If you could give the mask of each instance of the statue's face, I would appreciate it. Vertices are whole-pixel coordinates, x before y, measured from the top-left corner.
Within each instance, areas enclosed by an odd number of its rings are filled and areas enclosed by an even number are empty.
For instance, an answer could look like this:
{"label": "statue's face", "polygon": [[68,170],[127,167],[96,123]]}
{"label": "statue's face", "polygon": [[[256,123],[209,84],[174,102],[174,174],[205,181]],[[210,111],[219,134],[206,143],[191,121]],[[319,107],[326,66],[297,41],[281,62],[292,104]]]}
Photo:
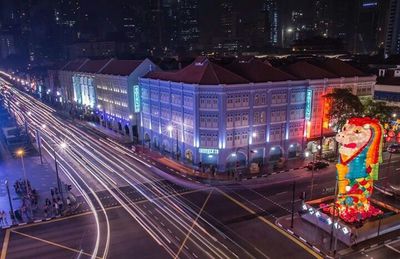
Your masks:
{"label": "statue's face", "polygon": [[348,157],[351,157],[367,144],[371,137],[372,133],[368,125],[362,126],[357,126],[353,124],[347,124],[343,126],[343,130],[336,135],[336,139],[341,145],[339,149],[340,154],[344,155]]}

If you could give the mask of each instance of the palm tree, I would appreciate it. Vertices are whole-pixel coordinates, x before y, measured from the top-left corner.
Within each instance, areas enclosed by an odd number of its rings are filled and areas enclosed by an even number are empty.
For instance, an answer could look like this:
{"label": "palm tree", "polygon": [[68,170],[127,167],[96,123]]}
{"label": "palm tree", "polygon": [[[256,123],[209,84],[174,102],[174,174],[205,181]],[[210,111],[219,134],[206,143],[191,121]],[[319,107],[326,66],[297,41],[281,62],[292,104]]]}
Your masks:
{"label": "palm tree", "polygon": [[341,129],[349,118],[353,117],[362,116],[363,110],[363,105],[358,97],[352,93],[351,89],[343,88],[335,88],[332,92],[325,95],[326,100],[330,103],[330,110],[327,112],[330,118],[333,123],[333,127],[337,129]]}

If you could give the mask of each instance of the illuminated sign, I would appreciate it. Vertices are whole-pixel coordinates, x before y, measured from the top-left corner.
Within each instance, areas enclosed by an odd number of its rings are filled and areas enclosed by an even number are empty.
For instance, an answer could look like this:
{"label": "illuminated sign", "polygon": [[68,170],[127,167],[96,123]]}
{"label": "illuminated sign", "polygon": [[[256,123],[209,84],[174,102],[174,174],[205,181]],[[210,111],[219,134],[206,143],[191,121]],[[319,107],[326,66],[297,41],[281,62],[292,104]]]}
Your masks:
{"label": "illuminated sign", "polygon": [[313,91],[311,89],[307,89],[306,96],[306,101],[305,114],[305,118],[308,122],[309,121],[311,120],[312,110],[312,99]]}
{"label": "illuminated sign", "polygon": [[139,85],[134,85],[134,90],[133,88],[134,94],[134,112],[140,112],[140,90]]}
{"label": "illuminated sign", "polygon": [[199,148],[199,153],[204,154],[218,154],[219,152],[219,150],[217,149],[209,149]]}

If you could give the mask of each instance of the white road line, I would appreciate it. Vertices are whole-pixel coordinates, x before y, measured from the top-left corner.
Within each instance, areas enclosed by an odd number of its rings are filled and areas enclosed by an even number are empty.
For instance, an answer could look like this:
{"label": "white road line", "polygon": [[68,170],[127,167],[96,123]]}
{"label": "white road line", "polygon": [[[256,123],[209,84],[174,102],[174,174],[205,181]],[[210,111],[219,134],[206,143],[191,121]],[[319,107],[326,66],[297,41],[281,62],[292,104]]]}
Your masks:
{"label": "white road line", "polygon": [[400,250],[397,249],[393,247],[388,244],[385,245],[385,246],[394,251],[398,253],[399,254],[400,254]]}

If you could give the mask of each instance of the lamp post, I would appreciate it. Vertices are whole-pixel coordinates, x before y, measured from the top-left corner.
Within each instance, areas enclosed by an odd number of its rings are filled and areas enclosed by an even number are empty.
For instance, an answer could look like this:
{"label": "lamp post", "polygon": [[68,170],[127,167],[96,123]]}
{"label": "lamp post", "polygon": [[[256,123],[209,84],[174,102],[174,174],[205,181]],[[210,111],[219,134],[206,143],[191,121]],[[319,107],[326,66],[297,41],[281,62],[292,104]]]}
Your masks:
{"label": "lamp post", "polygon": [[[61,186],[61,182],[59,176],[58,166],[57,159],[57,155],[55,147],[53,149],[54,155],[54,159],[56,172],[57,184],[61,197],[62,201],[64,201],[63,192]],[[67,146],[68,145],[64,142],[63,141],[60,145],[61,150],[62,149],[65,149]]]}
{"label": "lamp post", "polygon": [[9,183],[7,179],[5,182],[5,183],[7,191],[8,197],[10,208],[11,213],[10,213],[12,217],[13,219],[14,217],[14,211],[13,209],[11,197],[9,187]]}
{"label": "lamp post", "polygon": [[[24,178],[25,183],[26,193],[28,196],[28,191],[29,191],[27,178],[26,173],[24,162],[24,161],[23,157],[25,153],[23,149],[19,149],[19,151],[18,149],[16,153],[19,157],[20,155],[22,166]],[[31,214],[32,218],[33,216],[32,207],[30,206],[29,205]]]}
{"label": "lamp post", "polygon": [[[39,129],[36,129],[36,139],[39,151],[40,159],[42,165],[43,163],[42,153],[41,144],[41,138]],[[47,127],[44,123],[43,125],[42,123],[41,127],[43,130]]]}
{"label": "lamp post", "polygon": [[[320,151],[318,150],[321,150],[321,146],[319,144],[317,147],[317,151],[312,151],[312,173],[311,180],[310,195],[310,199],[311,201],[313,197],[314,181],[315,166],[316,158],[316,153]],[[307,157],[311,154],[308,152],[305,153],[306,157]]]}

